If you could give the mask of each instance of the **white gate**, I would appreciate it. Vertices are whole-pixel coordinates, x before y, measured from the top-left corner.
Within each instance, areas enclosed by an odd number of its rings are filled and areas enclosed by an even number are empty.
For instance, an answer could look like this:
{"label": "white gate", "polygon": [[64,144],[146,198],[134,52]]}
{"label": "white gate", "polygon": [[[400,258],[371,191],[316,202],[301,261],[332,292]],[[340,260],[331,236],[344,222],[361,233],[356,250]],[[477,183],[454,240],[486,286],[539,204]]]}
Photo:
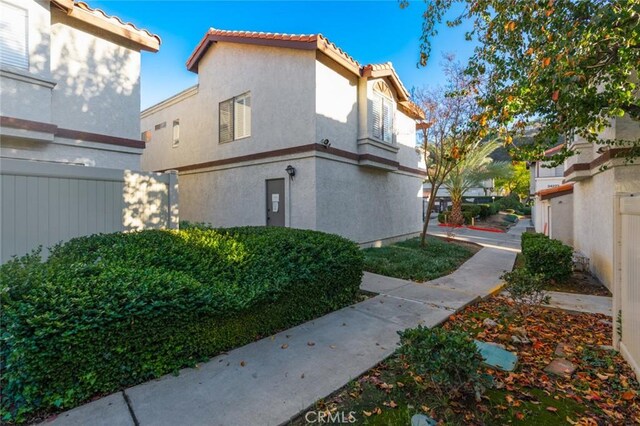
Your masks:
{"label": "white gate", "polygon": [[619,283],[620,287],[620,312],[616,314],[616,326],[621,325],[620,348],[621,352],[634,369],[640,375],[640,194],[620,196],[620,208],[619,212],[620,226],[620,256],[619,267],[620,279]]}

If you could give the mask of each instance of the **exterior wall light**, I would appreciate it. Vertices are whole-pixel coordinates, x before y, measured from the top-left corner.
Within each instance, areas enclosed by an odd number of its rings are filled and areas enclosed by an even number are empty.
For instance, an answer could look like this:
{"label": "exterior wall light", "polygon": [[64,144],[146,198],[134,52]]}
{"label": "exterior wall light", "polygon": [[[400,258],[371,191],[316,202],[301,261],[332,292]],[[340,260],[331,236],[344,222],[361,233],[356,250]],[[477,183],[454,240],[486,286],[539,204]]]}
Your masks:
{"label": "exterior wall light", "polygon": [[296,173],[296,169],[293,166],[289,165],[288,165],[285,170],[289,176],[289,177],[292,181]]}

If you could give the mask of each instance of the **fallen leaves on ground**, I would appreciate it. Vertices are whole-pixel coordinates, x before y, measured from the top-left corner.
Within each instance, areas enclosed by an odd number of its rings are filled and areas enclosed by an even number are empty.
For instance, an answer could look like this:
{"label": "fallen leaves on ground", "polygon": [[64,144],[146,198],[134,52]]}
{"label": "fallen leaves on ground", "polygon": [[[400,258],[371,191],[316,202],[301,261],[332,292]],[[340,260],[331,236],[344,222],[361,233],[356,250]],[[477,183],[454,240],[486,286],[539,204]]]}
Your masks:
{"label": "fallen leaves on ground", "polygon": [[[524,321],[513,313],[510,299],[498,295],[484,300],[455,314],[442,326],[446,329],[466,330],[471,337],[488,342],[501,344],[519,356],[516,372],[507,372],[486,368],[482,371],[493,378],[493,395],[486,394],[478,404],[473,397],[450,398],[444,406],[433,395],[428,379],[392,363],[393,357],[372,369],[322,403],[322,407],[363,413],[360,418],[384,415],[387,411],[407,409],[411,412],[423,412],[441,421],[473,425],[515,423],[538,424],[536,418],[543,413],[558,421],[552,424],[598,425],[613,424],[640,424],[640,388],[634,373],[618,352],[608,350],[613,334],[611,318],[598,314],[581,314],[552,309],[540,308]],[[559,355],[555,353],[559,343],[563,343],[561,354],[577,367],[572,376],[559,377],[544,372],[544,368]],[[530,340],[528,344],[514,343],[511,338],[515,335],[523,336]],[[487,327],[482,323],[487,317],[497,322],[497,326]],[[536,406],[539,412],[532,412]]]}
{"label": "fallen leaves on ground", "polygon": [[[583,417],[576,419],[577,423],[614,424],[640,422],[640,409],[637,396],[638,383],[633,372],[620,354],[605,347],[612,344],[611,318],[600,314],[578,314],[554,309],[540,308],[524,322],[520,318],[510,315],[511,300],[501,296],[496,296],[469,307],[453,316],[443,327],[447,329],[464,329],[477,339],[479,334],[483,341],[505,344],[507,349],[516,352],[519,358],[516,373],[487,369],[497,383],[503,383],[509,393],[505,400],[512,406],[518,406],[516,402],[530,400],[527,395],[527,389],[540,389],[557,400],[570,399],[586,407]],[[544,368],[556,357],[555,352],[559,343],[566,344],[564,357],[578,367],[572,377],[559,377],[544,373]],[[511,336],[522,332],[521,326],[525,329],[531,344],[511,344]],[[482,325],[485,318],[493,318],[503,327],[488,328]],[[549,412],[556,412],[556,407],[546,407]]]}

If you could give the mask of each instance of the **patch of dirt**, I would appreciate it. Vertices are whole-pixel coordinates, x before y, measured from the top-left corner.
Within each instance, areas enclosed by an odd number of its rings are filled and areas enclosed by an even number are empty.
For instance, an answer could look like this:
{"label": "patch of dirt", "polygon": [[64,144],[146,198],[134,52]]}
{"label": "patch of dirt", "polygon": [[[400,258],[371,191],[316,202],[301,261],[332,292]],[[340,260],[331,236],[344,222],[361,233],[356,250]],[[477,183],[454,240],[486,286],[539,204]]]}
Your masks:
{"label": "patch of dirt", "polygon": [[561,292],[583,294],[610,297],[612,297],[611,292],[596,278],[587,272],[575,271],[572,276],[566,283],[550,283],[547,290]]}
{"label": "patch of dirt", "polygon": [[499,212],[484,219],[479,219],[475,221],[474,225],[479,227],[494,228],[504,231],[506,231],[515,224],[503,219],[508,214],[503,212]]}

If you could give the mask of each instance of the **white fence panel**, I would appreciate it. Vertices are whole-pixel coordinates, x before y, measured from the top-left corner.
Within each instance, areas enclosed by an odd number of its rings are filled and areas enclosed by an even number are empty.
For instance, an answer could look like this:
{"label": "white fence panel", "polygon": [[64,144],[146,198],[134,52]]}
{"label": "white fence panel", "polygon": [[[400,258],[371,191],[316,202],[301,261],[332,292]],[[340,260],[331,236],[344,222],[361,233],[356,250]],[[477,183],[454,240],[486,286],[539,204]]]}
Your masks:
{"label": "white fence panel", "polygon": [[178,228],[178,186],[176,173],[151,173],[38,162],[10,159],[0,159],[0,258],[3,263],[15,255],[24,255],[40,245],[46,248],[75,237],[100,233],[139,230],[147,228]]}
{"label": "white fence panel", "polygon": [[640,375],[640,196],[635,196],[624,196],[620,198],[620,221],[621,227],[620,242],[620,284],[621,288],[620,309],[622,332],[620,343],[621,351],[625,357],[635,370]]}

